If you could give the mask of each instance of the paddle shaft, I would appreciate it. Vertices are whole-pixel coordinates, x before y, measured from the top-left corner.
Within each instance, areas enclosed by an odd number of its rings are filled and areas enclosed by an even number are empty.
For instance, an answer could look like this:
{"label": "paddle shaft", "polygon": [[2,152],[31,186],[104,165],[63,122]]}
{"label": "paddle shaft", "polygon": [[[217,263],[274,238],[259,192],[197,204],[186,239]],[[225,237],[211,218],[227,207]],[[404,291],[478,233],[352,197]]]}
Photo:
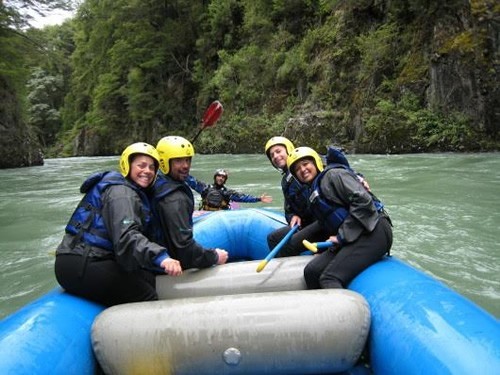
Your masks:
{"label": "paddle shaft", "polygon": [[296,231],[298,230],[299,226],[295,225],[286,235],[265,258],[266,261],[268,261],[275,257],[275,256],[281,249],[289,240]]}
{"label": "paddle shaft", "polygon": [[331,246],[334,244],[330,241],[320,242],[312,243],[304,239],[302,242],[303,242],[303,244],[306,248],[307,249],[312,252],[315,253],[317,252],[318,248],[326,248]]}
{"label": "paddle shaft", "polygon": [[281,249],[289,240],[298,229],[300,227],[296,224],[283,238],[275,247],[265,258],[265,259],[260,262],[257,268],[257,272],[260,272],[267,264]]}
{"label": "paddle shaft", "polygon": [[323,242],[316,242],[316,247],[319,248],[326,248],[332,246],[333,246],[333,242],[329,241],[325,241]]}

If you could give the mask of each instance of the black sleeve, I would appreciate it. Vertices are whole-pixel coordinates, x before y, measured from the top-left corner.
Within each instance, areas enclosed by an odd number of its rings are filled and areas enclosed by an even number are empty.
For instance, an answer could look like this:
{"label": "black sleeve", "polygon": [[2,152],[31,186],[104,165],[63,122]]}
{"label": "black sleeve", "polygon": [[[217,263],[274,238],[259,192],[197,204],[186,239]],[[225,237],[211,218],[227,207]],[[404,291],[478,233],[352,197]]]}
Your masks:
{"label": "black sleeve", "polygon": [[327,199],[337,204],[347,208],[349,213],[339,229],[338,234],[347,242],[354,242],[365,230],[371,233],[378,221],[379,216],[377,212],[371,196],[362,185],[357,178],[346,171],[342,169],[333,169],[327,172],[321,183],[321,190]]}
{"label": "black sleeve", "polygon": [[193,209],[193,203],[185,193],[180,190],[177,190],[168,195],[159,202],[159,210],[161,229],[167,241],[167,247],[170,255],[181,262],[183,269],[192,268],[205,268],[216,264],[218,258],[214,249],[206,249],[195,241],[193,235],[192,217]]}
{"label": "black sleeve", "polygon": [[129,271],[142,267],[152,268],[153,264],[153,259],[161,253],[165,251],[165,248],[149,240],[143,232],[144,228],[142,220],[144,219],[142,202],[136,192],[131,188],[121,185],[115,185],[108,188],[103,194],[102,198],[103,204],[102,213],[103,219],[113,245],[116,259],[119,264],[125,269]]}

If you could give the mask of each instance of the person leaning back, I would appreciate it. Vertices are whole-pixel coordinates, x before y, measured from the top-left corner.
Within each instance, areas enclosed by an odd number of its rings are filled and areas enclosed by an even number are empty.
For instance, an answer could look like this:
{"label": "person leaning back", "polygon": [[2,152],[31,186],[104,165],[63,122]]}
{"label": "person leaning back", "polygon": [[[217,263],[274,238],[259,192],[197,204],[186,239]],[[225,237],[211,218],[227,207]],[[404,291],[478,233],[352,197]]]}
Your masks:
{"label": "person leaning back", "polygon": [[328,234],[322,226],[318,223],[309,209],[308,204],[308,191],[309,187],[300,183],[289,171],[287,166],[288,154],[292,152],[295,147],[288,138],[280,136],[276,136],[269,139],[265,146],[265,153],[271,163],[282,175],[281,184],[284,200],[284,209],[285,215],[288,225],[277,229],[268,234],[267,241],[270,250],[274,249],[277,244],[283,239],[294,226],[299,226],[299,231],[292,235],[291,239],[283,246],[277,257],[296,256],[307,250],[302,241],[305,239],[315,242],[319,241],[325,238]]}

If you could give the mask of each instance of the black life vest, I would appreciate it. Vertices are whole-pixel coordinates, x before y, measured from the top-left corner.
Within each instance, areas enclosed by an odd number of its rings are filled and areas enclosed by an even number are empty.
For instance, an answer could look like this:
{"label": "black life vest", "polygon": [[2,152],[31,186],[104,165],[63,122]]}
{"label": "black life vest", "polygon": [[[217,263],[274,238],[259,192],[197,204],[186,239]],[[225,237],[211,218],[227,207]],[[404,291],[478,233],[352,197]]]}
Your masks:
{"label": "black life vest", "polygon": [[310,206],[313,213],[319,221],[333,233],[336,233],[343,222],[348,215],[349,214],[348,207],[338,205],[323,197],[320,186],[322,180],[327,171],[334,168],[342,168],[346,169],[348,168],[341,164],[331,164],[324,169],[314,180],[312,186],[312,192],[309,198]]}
{"label": "black life vest", "polygon": [[[159,172],[154,185],[153,184],[152,199],[152,204],[151,204],[154,220],[159,225],[154,225],[150,228],[153,229],[147,233],[152,237],[154,242],[166,247],[166,241],[160,224],[159,202],[168,195],[177,190],[183,190],[191,201],[194,207],[194,197],[191,188],[185,183],[174,180],[169,176]],[[192,226],[192,216],[190,222]]]}
{"label": "black life vest", "polygon": [[201,208],[204,210],[214,211],[215,210],[226,210],[230,209],[230,201],[227,195],[227,189],[225,186],[219,187],[215,185],[209,185],[206,190],[202,194],[202,201]]}

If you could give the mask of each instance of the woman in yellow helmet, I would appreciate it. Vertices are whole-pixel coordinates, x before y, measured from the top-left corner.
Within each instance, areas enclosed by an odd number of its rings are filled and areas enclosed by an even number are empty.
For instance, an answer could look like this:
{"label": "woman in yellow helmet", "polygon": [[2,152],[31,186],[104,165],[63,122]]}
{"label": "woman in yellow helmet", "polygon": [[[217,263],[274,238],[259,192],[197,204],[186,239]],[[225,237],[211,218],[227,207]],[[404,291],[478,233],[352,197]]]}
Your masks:
{"label": "woman in yellow helmet", "polygon": [[295,226],[299,226],[299,231],[292,235],[290,239],[281,249],[277,257],[295,256],[307,251],[302,241],[305,239],[315,242],[322,241],[328,234],[320,224],[316,220],[309,209],[308,205],[308,187],[298,182],[289,171],[287,165],[288,156],[295,148],[292,142],[285,137],[279,136],[274,136],[268,140],[265,146],[265,152],[272,165],[282,173],[281,185],[284,199],[284,209],[285,215],[288,225],[273,231],[267,236],[267,242],[270,250],[274,249],[277,245],[290,231]]}
{"label": "woman in yellow helmet", "polygon": [[55,274],[60,285],[68,292],[94,301],[107,306],[125,303],[152,300],[157,300],[154,271],[159,270],[174,276],[183,273],[179,262],[169,256],[165,247],[150,241],[146,236],[151,224],[151,213],[148,192],[155,180],[159,166],[159,154],[153,146],[142,142],[130,145],[123,151],[119,162],[120,172],[105,172],[93,174],[82,184],[80,191],[85,195],[71,217],[65,229],[66,233],[56,251]]}
{"label": "woman in yellow helmet", "polygon": [[362,271],[382,258],[390,249],[392,245],[392,228],[390,220],[382,205],[371,192],[367,190],[354,172],[347,166],[340,164],[331,164],[324,168],[321,159],[316,151],[308,147],[298,147],[291,152],[288,158],[287,163],[289,170],[300,182],[309,186],[311,190],[309,198],[311,211],[318,220],[332,235],[327,239],[333,244],[327,250],[312,259],[304,269],[304,276],[308,289],[329,288],[344,288]]}

